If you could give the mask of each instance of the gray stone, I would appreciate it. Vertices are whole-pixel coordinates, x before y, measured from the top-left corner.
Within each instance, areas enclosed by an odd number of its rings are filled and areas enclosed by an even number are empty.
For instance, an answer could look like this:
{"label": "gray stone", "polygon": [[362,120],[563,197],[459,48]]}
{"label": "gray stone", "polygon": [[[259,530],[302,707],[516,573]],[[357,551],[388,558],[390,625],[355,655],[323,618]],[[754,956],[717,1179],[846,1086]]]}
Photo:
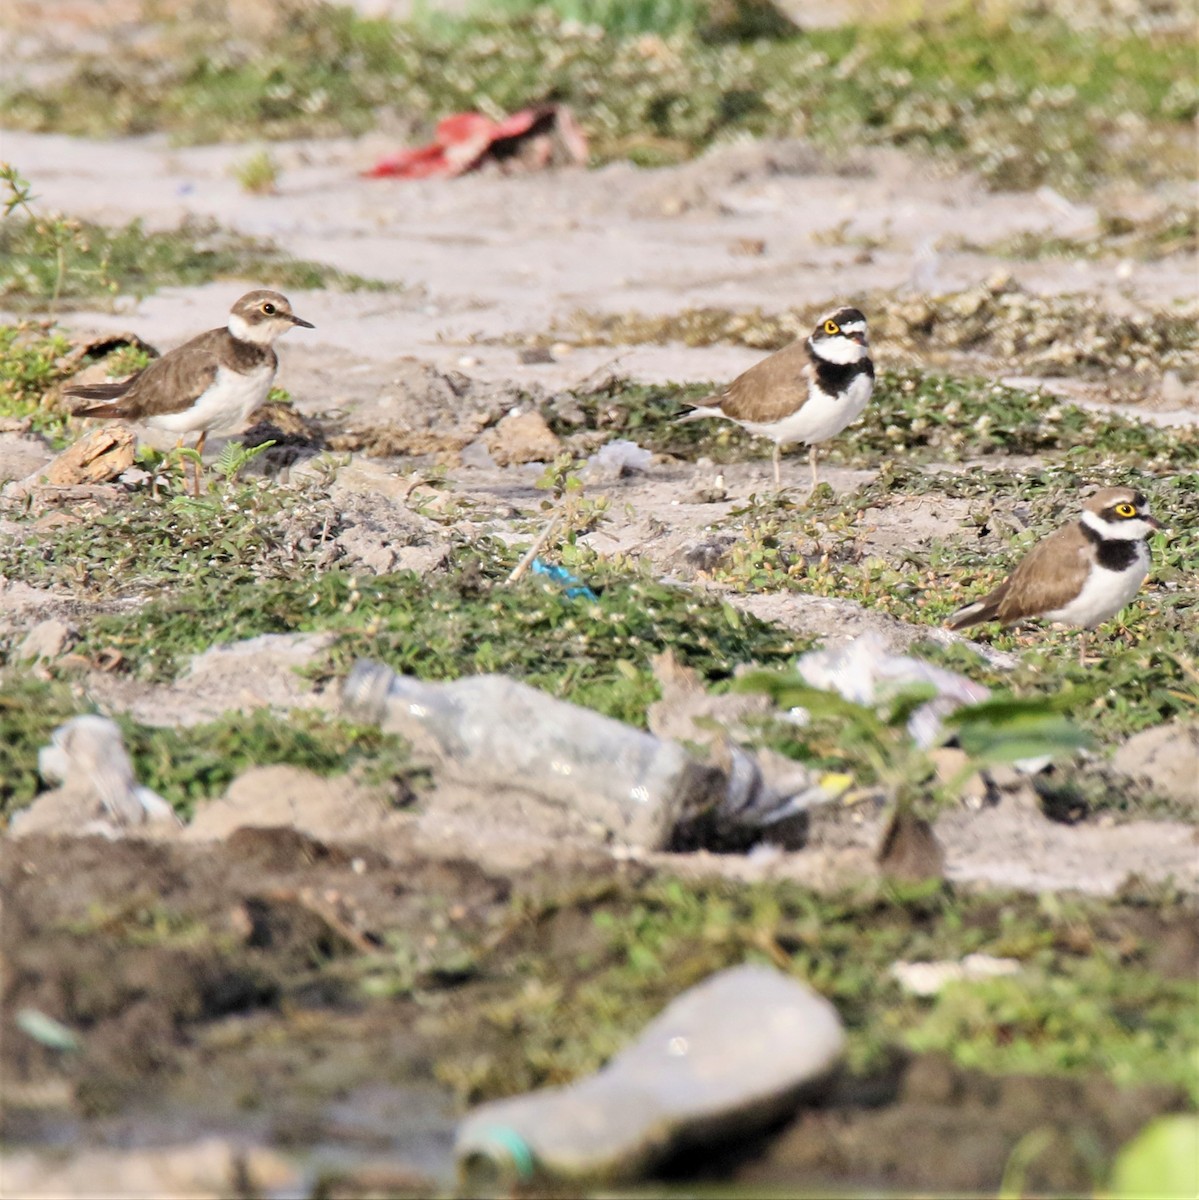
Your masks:
{"label": "gray stone", "polygon": [[1128,739],[1117,751],[1112,760],[1112,767],[1122,774],[1145,783],[1152,792],[1162,797],[1187,803],[1199,810],[1199,723],[1174,721],[1142,731]]}
{"label": "gray stone", "polygon": [[51,617],[38,623],[32,627],[17,649],[17,659],[26,661],[45,660],[49,661],[59,658],[75,636],[75,631],[63,621]]}

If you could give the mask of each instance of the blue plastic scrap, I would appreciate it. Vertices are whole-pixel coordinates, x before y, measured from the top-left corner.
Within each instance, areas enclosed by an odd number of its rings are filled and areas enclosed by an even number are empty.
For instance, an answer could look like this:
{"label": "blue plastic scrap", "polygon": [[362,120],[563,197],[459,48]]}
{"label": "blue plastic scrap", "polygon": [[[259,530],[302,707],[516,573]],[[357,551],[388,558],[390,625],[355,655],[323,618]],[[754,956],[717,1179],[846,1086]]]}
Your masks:
{"label": "blue plastic scrap", "polygon": [[544,576],[557,583],[568,585],[565,590],[566,597],[572,599],[582,598],[594,601],[599,599],[597,594],[583,583],[568,570],[560,565],[550,564],[539,558],[535,558],[530,566],[531,571]]}

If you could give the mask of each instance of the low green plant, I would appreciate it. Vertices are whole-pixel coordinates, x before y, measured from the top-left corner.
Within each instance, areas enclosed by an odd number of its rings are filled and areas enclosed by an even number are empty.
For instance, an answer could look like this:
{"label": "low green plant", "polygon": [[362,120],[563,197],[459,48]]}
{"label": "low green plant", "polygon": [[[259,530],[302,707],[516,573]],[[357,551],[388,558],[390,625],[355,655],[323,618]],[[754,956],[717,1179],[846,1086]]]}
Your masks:
{"label": "low green plant", "polygon": [[[139,782],[166,798],[181,816],[190,817],[196,801],[222,794],[233,779],[249,767],[285,763],[326,776],[358,769],[368,782],[397,794],[409,794],[417,779],[402,739],[374,728],[331,719],[326,714],[300,710],[284,715],[258,709],[248,714],[231,714],[213,722],[180,728],[148,726],[122,715],[117,717]],[[36,755],[60,724],[92,708],[86,697],[60,681],[44,681],[10,666],[0,677],[0,821],[34,798],[41,788]]]}
{"label": "low green plant", "polygon": [[[0,277],[0,297],[6,298],[33,289],[44,299],[46,310],[52,313],[57,309],[61,298],[80,285],[97,295],[115,295],[118,285],[109,272],[109,257],[105,247],[93,250],[88,229],[83,222],[56,212],[40,214],[35,208],[31,184],[21,176],[13,164],[0,162],[0,182],[7,190],[4,206],[4,219],[0,227],[0,260],[7,265]],[[18,253],[14,240],[18,235],[23,253]],[[13,218],[16,212],[22,212],[21,220]]]}
{"label": "low green plant", "polygon": [[805,643],[710,596],[667,585],[591,557],[570,563],[595,598],[573,597],[558,584],[535,575],[507,585],[516,556],[504,546],[483,540],[459,549],[447,574],[425,578],[404,572],[373,577],[334,568],[314,573],[298,563],[293,574],[260,577],[254,570],[253,540],[239,544],[228,562],[206,567],[181,564],[177,584],[133,610],[96,616],[82,635],[79,651],[149,678],[172,678],[191,655],[218,643],[270,632],[330,630],[340,635],[320,670],[321,675],[343,675],[357,657],[373,657],[400,671],[428,679],[450,679],[472,673],[503,672],[602,712],[640,724],[658,692],[650,664],[652,656],[668,648],[712,684],[728,679],[741,662],[781,663]]}
{"label": "low green plant", "polygon": [[267,150],[261,149],[233,166],[232,172],[243,190],[252,194],[273,194],[277,189],[279,174],[278,164]]}
{"label": "low green plant", "polygon": [[[445,1030],[449,1049],[439,1058],[437,1073],[468,1102],[566,1082],[599,1067],[680,992],[726,966],[758,961],[799,978],[833,1002],[846,1026],[849,1077],[887,1076],[898,1048],[943,1052],[959,1066],[999,1074],[1116,1076],[1126,1085],[1161,1082],[1195,1094],[1194,1069],[1177,1047],[1195,1044],[1197,1014],[1186,966],[1158,947],[1167,930],[1179,936],[1194,916],[1189,900],[1162,898],[1151,913],[1130,902],[1000,893],[958,893],[944,884],[868,884],[827,894],[786,882],[745,885],[711,879],[685,880],[658,875],[643,881],[598,877],[544,894],[516,894],[501,929],[492,928],[474,960],[474,974],[493,978],[497,946],[508,964],[506,993],[475,1005],[454,991],[452,1004],[428,1000],[426,1009]],[[910,995],[891,971],[896,961],[957,962],[972,952],[1019,960],[1019,975],[992,981],[963,981],[930,998]],[[569,952],[545,954],[545,945],[563,945],[555,931],[570,929]],[[379,964],[370,965],[376,989],[383,990]],[[438,992],[426,976],[425,997]],[[473,1030],[467,1050],[459,1038]]]}
{"label": "low green plant", "polygon": [[143,297],[165,286],[195,286],[218,279],[242,280],[283,289],[393,290],[397,285],[366,278],[285,254],[271,241],[228,232],[213,223],[186,221],[175,230],[147,230],[139,218],[118,229],[63,217],[49,221],[8,216],[0,225],[0,297],[7,308],[33,312],[85,306],[108,300],[118,293]]}
{"label": "low green plant", "polygon": [[[1134,1200],[1150,1196],[1164,1200],[1188,1200],[1199,1193],[1199,1116],[1180,1113],[1157,1118],[1120,1150],[1113,1167],[1109,1188],[1100,1193],[1107,1200]],[[1192,1042],[1192,1061],[1195,1056]]]}
{"label": "low green plant", "polygon": [[56,387],[67,377],[68,371],[62,361],[71,348],[65,336],[53,327],[41,323],[25,322],[17,325],[0,325],[0,416],[29,422],[30,429],[42,435],[56,446],[65,442],[69,425],[68,415],[48,401]]}
{"label": "low green plant", "polygon": [[1080,709],[1090,696],[1077,689],[1052,698],[1043,696],[1021,699],[1001,694],[958,708],[944,720],[944,738],[954,735],[967,758],[956,776],[938,781],[931,751],[918,745],[908,725],[919,709],[938,694],[933,684],[912,684],[888,690],[875,705],[856,703],[832,691],[811,686],[801,676],[785,671],[750,671],[736,680],[736,690],[765,692],[783,713],[801,709],[807,716],[803,723],[776,721],[770,726],[769,744],[812,766],[846,772],[860,782],[878,781],[895,805],[937,808],[958,799],[966,780],[983,768],[1026,759],[1067,756],[1088,744],[1088,736],[1064,714]]}
{"label": "low green plant", "polygon": [[839,152],[847,145],[884,144],[908,147],[972,167],[997,186],[1086,189],[1104,177],[1187,178],[1191,168],[1189,123],[1199,109],[1199,93],[1189,81],[1195,34],[1185,21],[1164,36],[1114,20],[1084,26],[1043,6],[1024,5],[998,19],[974,5],[952,5],[929,20],[861,21],[793,30],[765,5],[724,6],[730,20],[691,0],[648,0],[628,5],[605,0],[557,0],[557,5],[420,20],[405,26],[362,17],[349,8],[315,3],[290,12],[264,48],[216,25],[163,24],[150,71],[141,45],[110,46],[48,82],[26,83],[15,73],[0,93],[0,107],[8,125],[94,135],[162,131],[193,141],[356,134],[373,127],[381,110],[393,109],[430,128],[446,113],[474,108],[496,116],[547,96],[572,105],[584,121],[596,160],[679,161],[732,137],[808,137]]}
{"label": "low green plant", "polygon": [[[119,507],[93,515],[88,521],[64,525],[49,539],[30,527],[27,537],[14,536],[0,543],[0,571],[44,587],[71,589],[78,597],[96,599],[148,594],[166,587],[228,588],[263,580],[278,574],[300,579],[304,565],[277,560],[273,553],[310,510],[310,502],[274,484],[265,487],[262,482],[239,483],[227,478],[199,498],[183,493],[157,500],[148,491],[131,494]],[[228,450],[228,465],[239,468],[243,452]]]}

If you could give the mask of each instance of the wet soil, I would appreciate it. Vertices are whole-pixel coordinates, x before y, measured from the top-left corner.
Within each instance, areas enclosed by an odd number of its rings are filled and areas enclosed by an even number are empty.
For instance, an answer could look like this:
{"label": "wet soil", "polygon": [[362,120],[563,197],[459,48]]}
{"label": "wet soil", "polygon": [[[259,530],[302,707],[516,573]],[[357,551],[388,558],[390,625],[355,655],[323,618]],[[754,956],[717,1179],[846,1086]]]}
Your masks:
{"label": "wet soil", "polygon": [[[68,1053],[10,1033],[0,1047],[6,1089],[0,1136],[9,1144],[60,1146],[83,1143],[145,1155],[185,1140],[219,1137],[244,1147],[270,1146],[309,1188],[322,1178],[340,1194],[359,1194],[382,1179],[393,1194],[425,1194],[451,1186],[452,1125],[463,1100],[462,1078],[437,1067],[505,1053],[506,1034],[476,1016],[501,1001],[520,1004],[523,961],[584,954],[596,934],[588,909],[606,885],[634,893],[649,870],[597,856],[587,864],[588,894],[578,892],[579,862],[544,862],[511,876],[392,842],[386,857],[368,845],[332,845],[284,828],[245,828],[221,843],[200,847],[80,838],[33,837],[5,844],[0,879],[6,899],[6,1005],[55,1013],[80,1035],[80,1049]],[[1151,1117],[1185,1104],[1178,1090],[1165,1087],[1122,1088],[1102,1078],[995,1077],[956,1067],[942,1056],[896,1053],[866,1074],[846,1072],[828,1094],[771,1136],[717,1157],[685,1155],[668,1166],[662,1181],[723,1182],[734,1196],[791,1187],[819,1195],[824,1188],[993,1194],[1018,1145],[1028,1150],[1026,1186],[1039,1193],[1086,1192],[1107,1169],[1110,1153]],[[1160,950],[1154,962],[1184,976],[1199,962],[1199,937],[1187,923],[1133,907],[1115,919]],[[388,995],[372,995],[360,985],[376,962],[416,939],[430,951],[440,939],[455,941],[464,954],[412,970]],[[532,922],[512,920],[522,897],[551,916]]]}

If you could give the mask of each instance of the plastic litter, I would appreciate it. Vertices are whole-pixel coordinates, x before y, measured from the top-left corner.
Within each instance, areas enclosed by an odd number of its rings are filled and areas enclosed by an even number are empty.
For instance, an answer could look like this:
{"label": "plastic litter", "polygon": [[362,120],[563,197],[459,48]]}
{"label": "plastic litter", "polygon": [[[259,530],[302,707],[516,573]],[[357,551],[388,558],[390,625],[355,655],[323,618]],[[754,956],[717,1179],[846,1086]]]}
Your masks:
{"label": "plastic litter", "polygon": [[567,569],[559,565],[547,563],[540,558],[534,558],[529,568],[532,573],[544,576],[554,582],[566,585],[563,592],[567,598],[574,599],[581,598],[593,601],[598,599],[596,593],[584,584]]}
{"label": "plastic litter", "polygon": [[73,718],[53,731],[50,744],[40,749],[38,759],[39,773],[47,782],[60,784],[70,792],[95,798],[107,818],[118,826],[138,825],[148,821],[177,819],[171,806],[153,791],[137,784],[120,729],[111,719],[89,713]]}
{"label": "plastic litter", "polygon": [[915,710],[908,722],[908,729],[914,741],[923,749],[941,741],[943,719],[961,706],[980,702],[990,697],[989,689],[959,674],[910,656],[890,653],[884,640],[878,633],[867,633],[842,646],[811,651],[796,662],[796,670],[810,686],[836,692],[845,699],[863,705],[876,705],[904,688],[916,684],[931,684],[938,693]]}
{"label": "plastic litter", "polygon": [[436,176],[453,177],[478,168],[490,160],[508,169],[542,169],[558,162],[586,164],[589,153],[587,139],[567,105],[543,104],[520,110],[498,121],[477,112],[452,113],[438,123],[433,141],[425,146],[408,149],[384,157],[365,173],[368,177],[396,177],[414,179]]}
{"label": "plastic litter", "polygon": [[15,1025],[31,1039],[48,1048],[64,1052],[77,1051],[81,1046],[80,1040],[73,1030],[58,1020],[38,1010],[26,1007],[19,1010],[15,1018]]}
{"label": "plastic litter", "polygon": [[984,980],[1018,974],[1025,968],[1019,959],[1002,958],[980,953],[967,954],[961,961],[914,962],[898,961],[892,964],[889,972],[907,992],[920,996],[934,996],[951,983]]}
{"label": "plastic litter", "polygon": [[753,1133],[793,1111],[805,1096],[814,1096],[839,1062],[844,1044],[843,1026],[833,1005],[802,983],[764,965],[743,965],[713,975],[674,1000],[632,1043],[595,1074],[566,1087],[546,1089],[480,1107],[466,1117],[458,1131],[455,1150],[464,1195],[513,1194],[514,1189],[537,1184],[627,1181],[643,1177],[672,1154]]}
{"label": "plastic litter", "polygon": [[755,757],[734,746],[722,767],[700,762],[674,741],[658,737],[503,676],[487,675],[434,684],[394,673],[381,663],[360,659],[352,669],[342,688],[342,708],[354,719],[376,723],[407,738],[419,753],[430,753],[449,770],[475,784],[524,791],[577,815],[586,827],[602,831],[605,839],[646,850],[689,848],[743,849],[776,824],[829,797],[819,784],[780,794],[767,785]]}
{"label": "plastic litter", "polygon": [[585,470],[586,479],[597,482],[605,481],[610,482],[628,475],[648,471],[653,461],[653,453],[629,439],[616,439],[605,444],[587,458]]}

